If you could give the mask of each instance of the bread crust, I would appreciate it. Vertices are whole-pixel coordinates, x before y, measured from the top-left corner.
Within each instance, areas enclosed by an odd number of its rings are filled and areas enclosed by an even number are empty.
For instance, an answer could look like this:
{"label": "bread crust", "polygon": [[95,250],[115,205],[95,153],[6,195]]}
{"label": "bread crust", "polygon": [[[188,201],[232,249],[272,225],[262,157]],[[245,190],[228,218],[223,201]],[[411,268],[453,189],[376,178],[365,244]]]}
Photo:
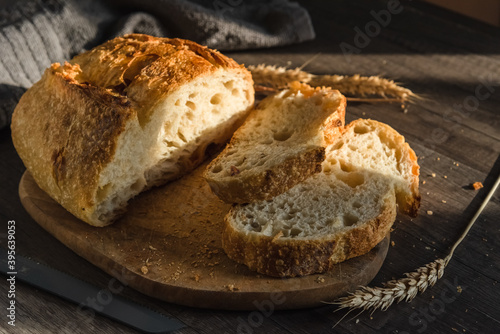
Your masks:
{"label": "bread crust", "polygon": [[228,57],[193,42],[177,39],[157,38],[145,35],[133,34],[114,39],[78,56],[63,65],[56,63],[46,70],[40,81],[34,84],[21,98],[13,114],[11,128],[14,145],[19,155],[39,186],[54,199],[75,216],[92,225],[103,226],[103,222],[92,218],[98,202],[98,184],[100,173],[114,158],[118,140],[129,122],[138,122],[142,127],[148,122],[153,108],[158,101],[188,82],[198,77],[208,75],[220,70],[236,71],[252,82],[251,75],[247,70]]}
{"label": "bread crust", "polygon": [[99,174],[103,167],[112,160],[116,146],[116,137],[125,129],[126,123],[131,118],[136,117],[136,113],[126,98],[112,94],[103,88],[77,82],[74,78],[80,73],[78,66],[54,64],[44,72],[43,78],[23,95],[13,115],[11,127],[14,146],[29,171],[42,189],[76,216],[84,220],[88,218],[92,211]]}
{"label": "bread crust", "polygon": [[279,233],[274,236],[266,236],[252,232],[247,232],[235,229],[231,221],[232,209],[225,218],[225,224],[222,237],[222,245],[228,257],[239,263],[246,265],[250,269],[266,275],[277,277],[293,277],[326,272],[332,269],[335,264],[366,253],[382,241],[389,232],[396,217],[396,208],[394,192],[390,192],[384,199],[384,205],[379,215],[370,221],[359,226],[354,226],[348,230],[340,233],[325,235],[320,238],[309,239],[305,238],[282,238]]}

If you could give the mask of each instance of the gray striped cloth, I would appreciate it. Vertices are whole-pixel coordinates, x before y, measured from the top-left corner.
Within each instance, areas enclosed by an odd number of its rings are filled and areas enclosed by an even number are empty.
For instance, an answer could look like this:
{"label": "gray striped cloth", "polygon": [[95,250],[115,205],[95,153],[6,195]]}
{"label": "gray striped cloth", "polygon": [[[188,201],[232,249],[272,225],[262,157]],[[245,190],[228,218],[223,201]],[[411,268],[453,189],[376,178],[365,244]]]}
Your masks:
{"label": "gray striped cloth", "polygon": [[52,63],[68,60],[77,54],[116,36],[128,33],[143,33],[157,36],[185,38],[223,51],[270,47],[302,42],[313,39],[315,35],[308,12],[297,4],[284,0],[265,1],[227,0],[110,0],[106,1],[88,0],[0,0],[0,51],[0,129],[9,125],[12,112],[21,96],[33,83],[39,80],[44,70]]}

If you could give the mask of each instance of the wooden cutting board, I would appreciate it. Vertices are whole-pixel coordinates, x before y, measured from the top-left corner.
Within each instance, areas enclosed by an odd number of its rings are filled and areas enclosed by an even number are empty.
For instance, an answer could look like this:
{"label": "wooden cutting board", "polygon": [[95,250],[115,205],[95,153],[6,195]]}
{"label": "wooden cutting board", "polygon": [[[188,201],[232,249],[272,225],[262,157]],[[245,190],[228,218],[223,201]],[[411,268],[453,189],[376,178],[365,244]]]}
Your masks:
{"label": "wooden cutting board", "polygon": [[203,165],[188,176],[162,187],[156,188],[141,194],[131,201],[126,215],[110,226],[99,228],[90,226],[77,219],[54,201],[38,187],[31,175],[27,172],[23,175],[19,187],[19,192],[22,203],[31,216],[46,230],[75,252],[125,284],[147,295],[169,302],[190,306],[215,309],[250,310],[270,302],[274,304],[274,309],[291,309],[324,305],[321,301],[331,301],[360,285],[368,284],[378,272],[385,258],[389,243],[389,236],[366,255],[341,263],[328,273],[288,279],[273,278],[253,272],[229,259],[222,249],[220,240],[223,218],[230,206],[224,203],[212,194],[206,182],[202,179]]}

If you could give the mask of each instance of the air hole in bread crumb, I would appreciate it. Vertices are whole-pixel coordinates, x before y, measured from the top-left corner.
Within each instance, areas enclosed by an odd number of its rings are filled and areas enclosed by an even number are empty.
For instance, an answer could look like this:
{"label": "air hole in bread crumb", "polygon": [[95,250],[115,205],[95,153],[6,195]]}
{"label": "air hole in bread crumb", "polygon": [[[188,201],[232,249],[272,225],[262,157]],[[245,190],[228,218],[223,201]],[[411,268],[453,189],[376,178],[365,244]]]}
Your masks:
{"label": "air hole in bread crumb", "polygon": [[97,201],[101,202],[102,201],[106,198],[109,193],[111,189],[111,183],[110,183],[98,188],[96,196]]}
{"label": "air hole in bread crumb", "polygon": [[338,150],[342,148],[344,144],[345,143],[341,141],[341,142],[336,143],[333,147],[332,149],[334,150]]}
{"label": "air hole in bread crumb", "polygon": [[355,201],[352,206],[354,207],[352,208],[359,208],[363,205],[359,202],[357,201]]}
{"label": "air hole in bread crumb", "polygon": [[180,139],[184,142],[188,142],[187,141],[185,137],[181,131],[178,131],[177,134]]}
{"label": "air hole in bread crumb", "polygon": [[296,228],[292,228],[290,231],[290,235],[291,237],[295,237],[299,235],[302,231],[300,229]]}
{"label": "air hole in bread crumb", "polygon": [[293,131],[286,130],[282,130],[284,131],[281,131],[274,133],[273,138],[277,141],[285,141],[289,139],[293,134]]}
{"label": "air hole in bread crumb", "polygon": [[250,223],[250,226],[254,231],[259,232],[262,230],[262,226],[256,221],[254,221]]}
{"label": "air hole in bread crumb", "polygon": [[217,165],[213,167],[212,172],[214,173],[218,173],[222,171],[222,167],[221,165]]}
{"label": "air hole in bread crumb", "polygon": [[180,106],[181,104],[181,100],[176,100],[175,105],[176,106]]}
{"label": "air hole in bread crumb", "polygon": [[244,157],[240,158],[237,162],[236,160],[236,163],[233,165],[237,167],[242,165],[246,159],[246,157]]}
{"label": "air hole in bread crumb", "polygon": [[196,109],[196,105],[195,103],[191,101],[187,101],[185,104],[191,109],[194,110]]}
{"label": "air hole in bread crumb", "polygon": [[364,183],[364,175],[359,173],[347,173],[349,174],[339,175],[338,174],[338,178],[352,188],[356,188]]}
{"label": "air hole in bread crumb", "polygon": [[349,213],[348,213],[343,216],[343,223],[346,227],[355,225],[358,222],[359,218]]}
{"label": "air hole in bread crumb", "polygon": [[193,92],[195,93],[191,93],[188,98],[191,99],[195,98],[198,94],[197,92]]}
{"label": "air hole in bread crumb", "polygon": [[353,130],[355,134],[365,134],[369,132],[370,131],[368,127],[363,125],[359,125],[359,124],[355,126]]}
{"label": "air hole in bread crumb", "polygon": [[224,87],[229,90],[233,88],[234,84],[234,82],[235,81],[231,80],[229,81],[228,81],[224,83]]}
{"label": "air hole in bread crumb", "polygon": [[213,109],[212,110],[212,114],[217,115],[220,113],[220,110],[216,108],[215,108]]}
{"label": "air hole in bread crumb", "polygon": [[240,90],[238,89],[233,89],[231,93],[232,95],[232,96],[236,97],[240,95]]}
{"label": "air hole in bread crumb", "polygon": [[342,160],[339,160],[340,164],[340,166],[341,170],[347,173],[349,173],[353,171],[353,166],[349,164]]}
{"label": "air hole in bread crumb", "polygon": [[210,103],[214,105],[220,104],[222,100],[221,94],[216,94],[211,98]]}
{"label": "air hole in bread crumb", "polygon": [[262,141],[260,142],[264,145],[268,145],[272,144],[273,140],[274,139],[268,138],[266,139],[265,139]]}

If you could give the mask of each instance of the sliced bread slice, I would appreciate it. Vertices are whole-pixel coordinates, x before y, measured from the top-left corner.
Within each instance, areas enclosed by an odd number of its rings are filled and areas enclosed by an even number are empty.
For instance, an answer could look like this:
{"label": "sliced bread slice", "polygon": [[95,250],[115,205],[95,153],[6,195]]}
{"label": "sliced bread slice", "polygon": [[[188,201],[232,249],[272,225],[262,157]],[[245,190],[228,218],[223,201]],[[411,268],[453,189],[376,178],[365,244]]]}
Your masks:
{"label": "sliced bread slice", "polygon": [[416,156],[403,137],[390,127],[377,121],[360,119],[349,124],[340,138],[327,148],[322,171],[271,200],[242,205],[235,205],[226,216],[223,234],[223,248],[229,257],[260,273],[280,277],[291,277],[326,272],[335,264],[366,253],[379,243],[388,233],[396,217],[397,202],[402,211],[413,216],[417,214],[420,200],[418,185],[419,168]]}
{"label": "sliced bread slice", "polygon": [[209,164],[204,175],[213,192],[224,201],[230,203],[247,203],[275,197],[314,174],[321,171],[321,164],[325,156],[325,147],[338,137],[344,124],[346,100],[344,96],[337,91],[329,88],[314,88],[294,81],[289,88],[263,100],[249,116],[245,122],[234,134],[230,142],[218,157]]}

